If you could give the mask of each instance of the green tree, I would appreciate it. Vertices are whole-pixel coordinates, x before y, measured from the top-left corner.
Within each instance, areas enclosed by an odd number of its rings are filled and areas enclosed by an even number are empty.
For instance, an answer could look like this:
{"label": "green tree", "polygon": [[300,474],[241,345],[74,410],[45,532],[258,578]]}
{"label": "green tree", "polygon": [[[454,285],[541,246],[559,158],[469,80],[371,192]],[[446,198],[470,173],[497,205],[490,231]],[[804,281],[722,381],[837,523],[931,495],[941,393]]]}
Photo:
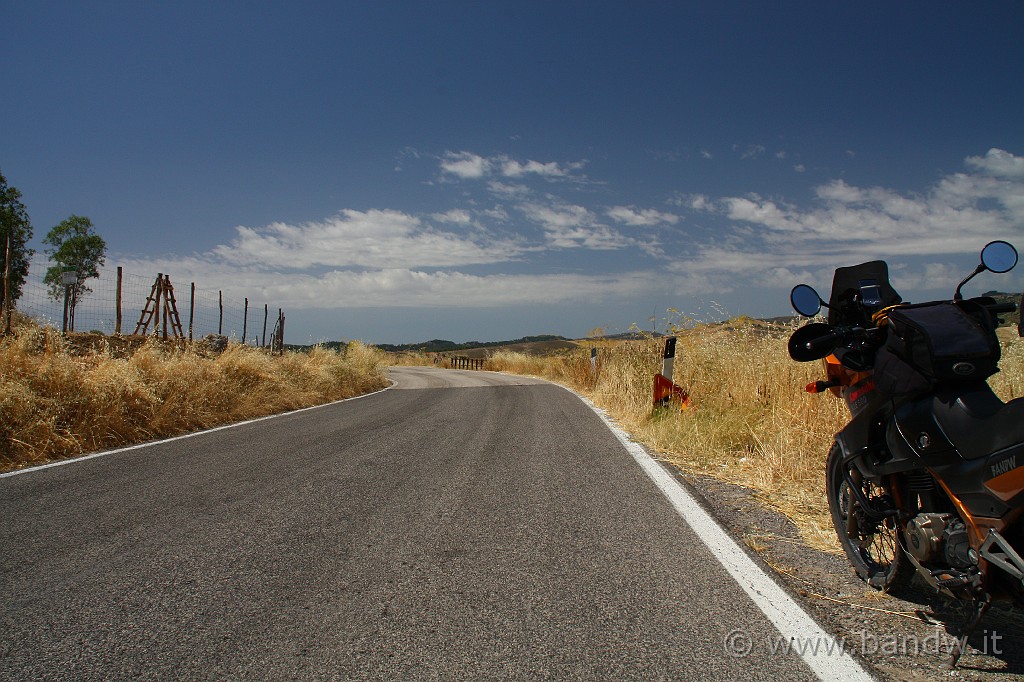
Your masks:
{"label": "green tree", "polygon": [[[19,300],[29,267],[29,261],[34,252],[26,246],[32,236],[32,228],[27,211],[21,200],[21,192],[16,188],[8,186],[6,179],[0,171],[0,280],[8,272],[7,249],[9,236],[10,256],[9,280],[7,283],[9,300],[12,304]],[[3,284],[0,282],[0,296],[3,296]]]}
{"label": "green tree", "polygon": [[48,269],[43,282],[48,285],[51,298],[59,299],[65,294],[65,287],[62,283],[62,271],[66,268],[73,268],[77,273],[77,281],[70,286],[68,306],[68,328],[74,331],[74,311],[80,299],[93,291],[85,284],[88,279],[99,277],[99,268],[105,264],[106,242],[95,233],[91,220],[83,216],[72,215],[52,228],[43,241],[50,247],[46,252],[55,265]]}

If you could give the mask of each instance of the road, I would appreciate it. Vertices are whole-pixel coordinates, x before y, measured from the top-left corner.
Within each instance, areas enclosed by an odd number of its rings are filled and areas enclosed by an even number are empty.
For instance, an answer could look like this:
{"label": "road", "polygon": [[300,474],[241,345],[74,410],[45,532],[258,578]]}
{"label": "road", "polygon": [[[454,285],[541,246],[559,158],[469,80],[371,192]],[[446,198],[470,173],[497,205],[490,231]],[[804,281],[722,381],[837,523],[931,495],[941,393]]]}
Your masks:
{"label": "road", "polygon": [[[396,388],[360,399],[0,479],[0,628],[0,679],[479,679],[516,678],[790,680],[816,679],[799,656],[774,655],[758,643],[783,636],[755,606],[594,411],[573,394],[549,383],[488,373],[396,367]],[[748,656],[731,656],[724,643],[739,630],[756,643]]]}

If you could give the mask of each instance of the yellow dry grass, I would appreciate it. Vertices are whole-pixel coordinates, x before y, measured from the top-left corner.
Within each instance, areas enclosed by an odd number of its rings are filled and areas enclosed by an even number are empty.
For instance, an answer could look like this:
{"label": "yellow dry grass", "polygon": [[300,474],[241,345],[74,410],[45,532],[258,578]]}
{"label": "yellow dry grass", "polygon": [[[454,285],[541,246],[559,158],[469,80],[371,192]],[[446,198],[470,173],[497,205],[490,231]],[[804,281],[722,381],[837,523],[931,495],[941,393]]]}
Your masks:
{"label": "yellow dry grass", "polygon": [[128,357],[120,357],[108,347],[78,355],[58,332],[24,324],[10,336],[0,340],[0,469],[26,466],[91,451],[137,443],[354,396],[386,386],[383,353],[355,342],[343,354],[317,347],[308,352],[272,356],[259,349],[233,343],[220,355],[208,355],[192,347],[181,348],[151,340]]}

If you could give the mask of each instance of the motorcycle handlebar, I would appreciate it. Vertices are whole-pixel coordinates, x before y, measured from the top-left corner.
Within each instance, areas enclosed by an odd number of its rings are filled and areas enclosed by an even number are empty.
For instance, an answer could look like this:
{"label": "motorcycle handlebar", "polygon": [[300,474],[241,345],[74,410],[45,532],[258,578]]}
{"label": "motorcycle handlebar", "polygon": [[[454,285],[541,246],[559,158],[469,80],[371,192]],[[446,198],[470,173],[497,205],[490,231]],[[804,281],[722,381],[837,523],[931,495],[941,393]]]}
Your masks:
{"label": "motorcycle handlebar", "polygon": [[834,332],[818,337],[807,342],[805,348],[810,351],[817,351],[823,349],[837,347],[863,334],[866,336],[864,328],[859,327],[848,327],[844,328],[838,328]]}
{"label": "motorcycle handlebar", "polygon": [[829,347],[834,347],[842,340],[843,336],[840,332],[834,332],[829,334],[816,338],[806,343],[806,349],[810,351],[815,351]]}
{"label": "motorcycle handlebar", "polygon": [[1001,304],[997,304],[984,306],[990,313],[995,314],[1011,313],[1016,312],[1017,308],[1016,304],[1012,303],[1005,303]]}

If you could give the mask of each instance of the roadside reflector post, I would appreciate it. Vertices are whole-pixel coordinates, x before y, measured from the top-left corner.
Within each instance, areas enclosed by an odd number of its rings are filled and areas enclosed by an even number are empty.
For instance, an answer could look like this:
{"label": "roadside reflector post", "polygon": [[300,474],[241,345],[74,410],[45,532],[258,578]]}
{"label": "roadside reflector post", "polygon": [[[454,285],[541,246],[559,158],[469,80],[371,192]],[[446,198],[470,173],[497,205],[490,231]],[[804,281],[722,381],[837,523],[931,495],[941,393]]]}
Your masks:
{"label": "roadside reflector post", "polygon": [[653,399],[655,409],[668,407],[673,401],[678,402],[680,410],[687,408],[690,403],[690,399],[686,391],[672,381],[676,346],[676,337],[667,337],[664,351],[662,372],[654,376]]}
{"label": "roadside reflector post", "polygon": [[663,368],[661,374],[671,381],[673,377],[674,362],[676,345],[676,337],[667,337],[663,357]]}

